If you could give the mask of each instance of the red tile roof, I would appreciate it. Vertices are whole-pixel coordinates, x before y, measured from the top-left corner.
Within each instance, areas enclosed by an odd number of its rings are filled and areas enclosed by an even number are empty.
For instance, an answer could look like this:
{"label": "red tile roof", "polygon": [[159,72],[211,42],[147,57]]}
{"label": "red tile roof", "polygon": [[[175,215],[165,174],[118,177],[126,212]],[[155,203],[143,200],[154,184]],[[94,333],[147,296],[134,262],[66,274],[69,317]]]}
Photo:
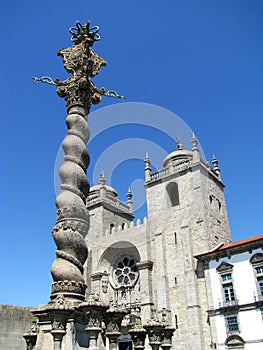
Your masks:
{"label": "red tile roof", "polygon": [[248,238],[234,242],[233,242],[226,244],[223,245],[216,249],[215,251],[219,251],[234,247],[253,242],[263,239],[263,234],[261,235],[260,235]]}
{"label": "red tile roof", "polygon": [[[241,240],[235,242],[231,242],[226,244],[222,244],[222,243],[213,249],[213,250],[196,255],[195,257],[198,258],[219,252],[221,252],[225,250],[237,247],[240,247],[246,244],[247,244],[263,240],[263,234],[257,236],[255,236]],[[262,245],[263,247],[263,244]]]}

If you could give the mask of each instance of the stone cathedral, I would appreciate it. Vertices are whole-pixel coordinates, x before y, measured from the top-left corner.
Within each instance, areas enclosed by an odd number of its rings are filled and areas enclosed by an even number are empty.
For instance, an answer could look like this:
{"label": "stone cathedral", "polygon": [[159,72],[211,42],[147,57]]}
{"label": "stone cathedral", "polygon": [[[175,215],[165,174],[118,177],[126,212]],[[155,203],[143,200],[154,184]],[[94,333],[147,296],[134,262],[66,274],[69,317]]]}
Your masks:
{"label": "stone cathedral", "polygon": [[[121,203],[115,190],[107,185],[102,173],[98,185],[91,188],[86,204],[90,214],[90,228],[86,238],[90,250],[86,268],[86,277],[88,288],[96,294],[106,303],[113,299],[118,305],[124,305],[136,313],[136,307],[139,306],[143,325],[150,319],[163,322],[174,328],[173,350],[190,349],[195,344],[194,349],[205,350],[210,342],[211,336],[207,319],[207,292],[204,280],[199,272],[194,256],[205,251],[209,251],[220,243],[231,241],[224,195],[224,186],[221,180],[217,159],[213,158],[213,168],[200,159],[197,140],[193,134],[192,150],[185,150],[180,140],[176,150],[164,159],[162,169],[152,172],[148,154],[145,160],[145,182],[148,214],[142,223],[138,220],[135,225],[133,221],[132,204],[132,196],[129,190],[127,203]],[[123,326],[123,336],[119,340],[119,346],[128,345],[131,340]],[[131,319],[131,314],[127,318],[128,326]]]}
{"label": "stone cathedral", "polygon": [[119,200],[117,192],[107,184],[102,173],[97,185],[90,188],[86,173],[90,159],[86,145],[89,138],[88,114],[92,104],[98,104],[104,95],[123,98],[113,91],[97,88],[91,80],[107,62],[90,47],[99,40],[98,27],[91,27],[89,22],[82,26],[78,21],[75,27],[70,28],[73,46],[58,52],[70,77],[64,81],[43,77],[34,80],[56,85],[58,96],[65,99],[67,111],[66,123],[68,131],[62,145],[65,154],[64,161],[59,170],[61,190],[56,199],[57,219],[52,233],[56,246],[56,257],[51,267],[52,281],[50,301],[32,311],[35,321],[31,330],[24,335],[28,350],[66,350],[103,349],[118,350],[139,349],[210,350],[211,332],[207,314],[209,291],[202,266],[195,257],[215,248],[221,243],[230,243],[230,234],[222,181],[217,159],[213,158],[211,166],[200,158],[197,138],[192,135],[192,150],[186,150],[180,140],[177,144],[177,148],[163,160],[163,168],[152,172],[149,154],[145,159],[145,178],[147,217],[134,223],[132,192],[128,191],[126,204]]}

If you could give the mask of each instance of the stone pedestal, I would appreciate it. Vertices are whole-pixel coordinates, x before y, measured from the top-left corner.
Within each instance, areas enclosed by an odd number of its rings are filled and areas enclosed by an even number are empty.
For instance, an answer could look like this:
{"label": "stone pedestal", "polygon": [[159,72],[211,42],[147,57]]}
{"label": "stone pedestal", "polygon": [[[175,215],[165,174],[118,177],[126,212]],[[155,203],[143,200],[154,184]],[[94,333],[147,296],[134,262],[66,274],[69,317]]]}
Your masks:
{"label": "stone pedestal", "polygon": [[172,337],[175,330],[175,328],[167,326],[162,330],[161,342],[161,346],[162,350],[170,350],[170,349],[172,346]]}
{"label": "stone pedestal", "polygon": [[96,350],[98,349],[97,343],[99,334],[101,333],[102,329],[102,322],[105,316],[106,310],[108,309],[108,305],[107,305],[103,303],[98,299],[99,300],[92,300],[92,298],[87,302],[83,303],[79,305],[79,309],[86,315],[86,325],[85,330],[89,338],[89,349]]}
{"label": "stone pedestal", "polygon": [[36,320],[35,320],[32,325],[31,330],[23,335],[24,338],[26,342],[27,350],[33,350],[36,344],[37,338],[37,333]]}
{"label": "stone pedestal", "polygon": [[146,330],[149,340],[149,345],[151,346],[152,350],[159,350],[160,345],[161,347],[162,334],[163,330],[165,327],[166,326],[156,321],[150,321],[144,325],[144,327]]}
{"label": "stone pedestal", "polygon": [[127,313],[127,310],[118,308],[117,307],[108,309],[105,315],[106,332],[105,334],[109,341],[110,346],[110,350],[118,350],[118,344],[117,340],[121,334],[121,324],[124,317]]}
{"label": "stone pedestal", "polygon": [[145,347],[146,331],[144,328],[134,328],[130,330],[129,329],[129,334],[131,335],[133,343],[133,346],[135,350],[144,350]]}

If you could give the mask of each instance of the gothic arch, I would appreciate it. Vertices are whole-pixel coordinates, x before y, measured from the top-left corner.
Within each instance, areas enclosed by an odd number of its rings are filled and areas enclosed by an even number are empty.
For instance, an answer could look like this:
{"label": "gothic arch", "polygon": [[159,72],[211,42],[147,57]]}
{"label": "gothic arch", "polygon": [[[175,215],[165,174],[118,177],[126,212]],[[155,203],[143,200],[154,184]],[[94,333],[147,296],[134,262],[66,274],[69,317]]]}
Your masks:
{"label": "gothic arch", "polygon": [[166,186],[166,190],[168,198],[168,206],[174,207],[175,206],[179,205],[179,193],[178,184],[174,181],[172,182],[171,182]]}

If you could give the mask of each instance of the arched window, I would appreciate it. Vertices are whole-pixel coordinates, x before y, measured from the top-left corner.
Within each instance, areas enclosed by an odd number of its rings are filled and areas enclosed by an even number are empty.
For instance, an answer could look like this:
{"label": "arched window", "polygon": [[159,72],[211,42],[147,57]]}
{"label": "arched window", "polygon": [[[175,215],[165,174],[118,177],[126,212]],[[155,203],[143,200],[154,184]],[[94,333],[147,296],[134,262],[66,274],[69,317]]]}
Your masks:
{"label": "arched window", "polygon": [[167,185],[166,190],[168,195],[170,207],[171,206],[173,207],[179,205],[179,195],[178,186],[176,182],[172,182]]}
{"label": "arched window", "polygon": [[110,225],[110,235],[112,233],[115,226],[112,222]]}

